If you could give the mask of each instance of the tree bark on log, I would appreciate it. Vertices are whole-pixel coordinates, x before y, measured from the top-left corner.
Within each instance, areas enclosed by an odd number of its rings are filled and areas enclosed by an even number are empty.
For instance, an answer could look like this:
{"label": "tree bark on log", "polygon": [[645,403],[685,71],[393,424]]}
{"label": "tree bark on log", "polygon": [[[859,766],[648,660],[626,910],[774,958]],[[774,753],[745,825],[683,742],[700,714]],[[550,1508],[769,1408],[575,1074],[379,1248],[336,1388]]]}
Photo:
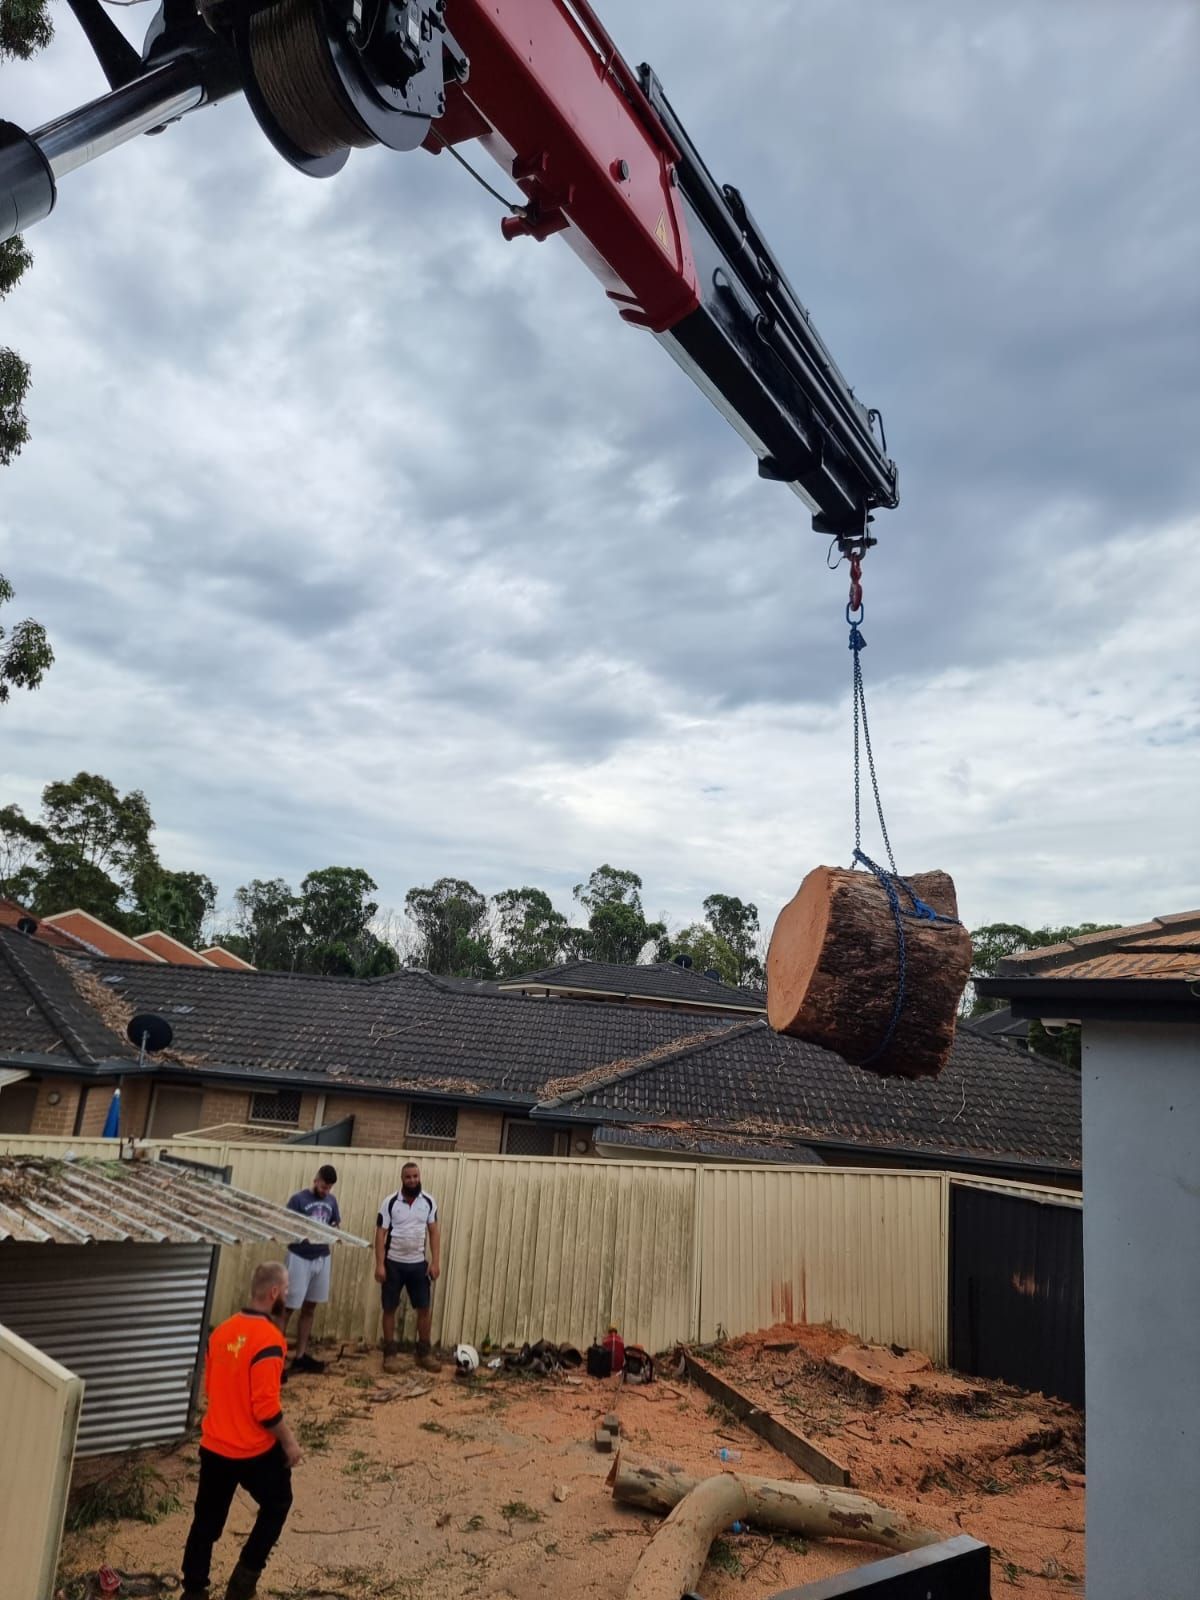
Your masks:
{"label": "tree bark on log", "polygon": [[942,1536],[852,1491],[723,1472],[703,1481],[621,1454],[607,1477],[615,1499],[628,1505],[669,1515],[643,1552],[626,1593],[626,1600],[674,1600],[697,1585],[714,1538],[738,1519],[760,1528],[812,1537],[860,1539],[900,1553],[938,1542]]}
{"label": "tree bark on log", "polygon": [[[967,931],[959,923],[934,921],[914,915],[904,890],[899,890],[906,946],[905,1000],[892,1039],[883,1053],[876,1054],[886,1035],[899,984],[898,945],[894,915],[885,890],[873,873],[821,866],[810,872],[776,921],[767,958],[767,1015],[772,1028],[837,1052],[850,1062],[885,1077],[937,1076],[948,1059],[953,1042],[958,1005],[970,972],[971,944]],[[954,883],[946,873],[935,871],[906,879],[920,899],[944,916],[958,917]]]}

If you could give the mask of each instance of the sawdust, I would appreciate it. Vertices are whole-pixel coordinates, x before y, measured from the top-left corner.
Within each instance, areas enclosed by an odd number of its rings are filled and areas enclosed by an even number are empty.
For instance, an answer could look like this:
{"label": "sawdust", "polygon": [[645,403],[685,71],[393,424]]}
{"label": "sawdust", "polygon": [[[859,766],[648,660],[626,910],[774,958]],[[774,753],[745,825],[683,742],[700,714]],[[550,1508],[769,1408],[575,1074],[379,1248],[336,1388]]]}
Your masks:
{"label": "sawdust", "polygon": [[[595,1451],[593,1433],[606,1412],[618,1412],[624,1448],[698,1476],[716,1470],[719,1448],[737,1449],[745,1472],[803,1481],[803,1473],[689,1384],[669,1377],[642,1388],[589,1379],[532,1379],[516,1374],[483,1375],[468,1387],[446,1373],[414,1385],[415,1372],[383,1378],[378,1352],[356,1351],[335,1361],[323,1376],[293,1378],[283,1393],[288,1416],[306,1442],[306,1457],[295,1474],[295,1506],[259,1593],[274,1600],[456,1600],[469,1595],[544,1600],[619,1600],[658,1519],[617,1505],[603,1482],[613,1458]],[[1080,1592],[1069,1580],[1027,1577],[1052,1559],[1060,1573],[1081,1573],[1083,1488],[1049,1463],[1060,1447],[999,1460],[992,1469],[1012,1475],[1012,1487],[992,1496],[971,1481],[919,1484],[911,1441],[892,1447],[885,1437],[922,1426],[909,1411],[872,1417],[879,1440],[853,1458],[862,1489],[950,1535],[963,1531],[994,1542],[997,1592],[1011,1562],[1024,1594],[1048,1597]],[[699,1588],[708,1600],[753,1600],[872,1560],[869,1548],[836,1541],[812,1542],[805,1551],[753,1533],[725,1537]],[[73,1575],[105,1559],[122,1569],[176,1573],[189,1522],[197,1460],[194,1444],[153,1459],[183,1504],[154,1527],[125,1522],[67,1536],[62,1571]],[[772,1376],[800,1371],[813,1354],[830,1355],[848,1342],[844,1332],[788,1328],[772,1332],[791,1352],[768,1352],[771,1336],[726,1351],[725,1378],[741,1387],[765,1379],[779,1407]],[[845,1425],[862,1415],[835,1392],[822,1395],[823,1423],[844,1456],[861,1448]],[[969,1457],[965,1429],[982,1419],[929,1405],[928,1431],[941,1429],[948,1453]],[[251,1503],[239,1493],[213,1571],[223,1580],[252,1521]],[[1022,1412],[1050,1416],[1042,1401],[1013,1400],[1012,1426],[992,1436],[998,1445],[1030,1440]],[[381,1391],[395,1389],[398,1404],[378,1403]]]}
{"label": "sawdust", "polygon": [[994,1579],[1018,1580],[1024,1593],[1049,1596],[1082,1591],[1084,1506],[1083,1417],[1068,1404],[988,1380],[966,1378],[928,1365],[923,1355],[893,1347],[867,1346],[834,1328],[784,1324],[716,1351],[721,1377],[847,1464],[855,1487],[931,1525],[968,1533],[992,1545]]}

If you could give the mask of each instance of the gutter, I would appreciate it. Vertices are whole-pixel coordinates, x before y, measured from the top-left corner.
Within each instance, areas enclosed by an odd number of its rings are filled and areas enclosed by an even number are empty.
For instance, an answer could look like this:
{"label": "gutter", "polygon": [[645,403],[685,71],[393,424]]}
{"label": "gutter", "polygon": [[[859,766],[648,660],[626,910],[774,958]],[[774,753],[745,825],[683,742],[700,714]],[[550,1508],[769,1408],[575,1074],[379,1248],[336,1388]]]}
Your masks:
{"label": "gutter", "polygon": [[31,1052],[0,1054],[0,1065],[60,1076],[103,1080],[130,1077],[150,1077],[158,1081],[195,1085],[210,1080],[233,1080],[273,1089],[285,1087],[331,1094],[340,1093],[382,1098],[395,1097],[424,1102],[444,1102],[448,1100],[506,1110],[530,1111],[538,1099],[535,1093],[488,1091],[478,1092],[423,1089],[395,1085],[365,1084],[283,1068],[272,1071],[215,1065],[185,1066],[148,1057],[145,1062],[113,1060],[87,1065],[56,1055]]}
{"label": "gutter", "polygon": [[1197,980],[1138,978],[1055,978],[1050,974],[1043,977],[1017,978],[995,977],[976,980],[976,988],[983,994],[1008,1000],[1014,1017],[1024,1020],[1049,1019],[1076,1022],[1086,1020],[1200,1023],[1200,976]]}

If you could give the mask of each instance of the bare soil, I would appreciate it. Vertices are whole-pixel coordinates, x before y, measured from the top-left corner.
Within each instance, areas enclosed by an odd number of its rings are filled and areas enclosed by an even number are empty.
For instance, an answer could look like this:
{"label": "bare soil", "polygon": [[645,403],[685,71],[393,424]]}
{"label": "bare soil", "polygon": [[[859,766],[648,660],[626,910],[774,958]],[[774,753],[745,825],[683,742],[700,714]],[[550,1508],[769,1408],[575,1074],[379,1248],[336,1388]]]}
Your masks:
{"label": "bare soil", "polygon": [[[801,1481],[805,1475],[694,1387],[669,1375],[644,1388],[583,1377],[536,1379],[513,1373],[483,1374],[473,1383],[413,1371],[385,1379],[377,1350],[346,1349],[321,1377],[293,1377],[284,1392],[286,1410],[307,1451],[294,1475],[295,1505],[259,1592],[276,1600],[452,1600],[471,1595],[540,1600],[619,1600],[658,1519],[615,1505],[604,1481],[613,1459],[594,1448],[594,1428],[609,1410],[619,1414],[626,1449],[697,1475],[716,1470],[721,1446],[741,1451],[741,1471]],[[935,1371],[912,1357],[867,1350],[838,1330],[788,1326],[703,1353],[721,1375],[836,1454],[850,1467],[855,1487],[949,1535],[965,1531],[992,1544],[995,1591],[1050,1597],[1082,1593],[1084,1496],[1078,1414],[1057,1402]],[[82,1577],[105,1560],[124,1572],[177,1573],[197,1475],[196,1444],[150,1456],[170,1508],[153,1525],[126,1520],[98,1524],[65,1538],[59,1579],[69,1600],[84,1592]],[[762,1600],[780,1590],[873,1560],[870,1547],[832,1540],[803,1545],[750,1533],[718,1540],[700,1586],[706,1600]],[[239,1493],[213,1568],[215,1597],[252,1522],[253,1506]],[[116,1462],[83,1463],[81,1479],[114,1473]],[[828,1363],[841,1350],[845,1366]]]}

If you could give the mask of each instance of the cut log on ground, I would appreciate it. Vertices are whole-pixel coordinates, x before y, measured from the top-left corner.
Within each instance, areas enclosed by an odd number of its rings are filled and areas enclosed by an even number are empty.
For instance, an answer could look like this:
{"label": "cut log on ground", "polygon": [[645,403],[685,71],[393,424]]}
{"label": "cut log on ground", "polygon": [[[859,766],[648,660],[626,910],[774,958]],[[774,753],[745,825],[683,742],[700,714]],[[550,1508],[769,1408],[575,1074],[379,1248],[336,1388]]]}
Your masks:
{"label": "cut log on ground", "polygon": [[[957,922],[936,921],[913,914],[906,894],[900,889],[906,952],[905,1000],[891,1042],[877,1055],[887,1033],[899,984],[897,932],[892,908],[882,884],[872,873],[821,866],[810,872],[776,921],[767,958],[767,1015],[772,1028],[827,1048],[881,1076],[937,1076],[952,1048],[958,1004],[970,973],[971,945],[967,931]],[[932,871],[906,879],[920,899],[943,916],[957,917],[956,893],[949,875]]]}
{"label": "cut log on ground", "polygon": [[644,1550],[626,1593],[626,1600],[674,1600],[697,1585],[714,1538],[740,1519],[763,1530],[796,1534],[806,1537],[844,1538],[869,1542],[899,1552],[934,1544],[941,1536],[862,1496],[846,1490],[726,1473],[700,1480],[621,1453],[607,1477],[615,1499],[628,1505],[670,1515]]}

